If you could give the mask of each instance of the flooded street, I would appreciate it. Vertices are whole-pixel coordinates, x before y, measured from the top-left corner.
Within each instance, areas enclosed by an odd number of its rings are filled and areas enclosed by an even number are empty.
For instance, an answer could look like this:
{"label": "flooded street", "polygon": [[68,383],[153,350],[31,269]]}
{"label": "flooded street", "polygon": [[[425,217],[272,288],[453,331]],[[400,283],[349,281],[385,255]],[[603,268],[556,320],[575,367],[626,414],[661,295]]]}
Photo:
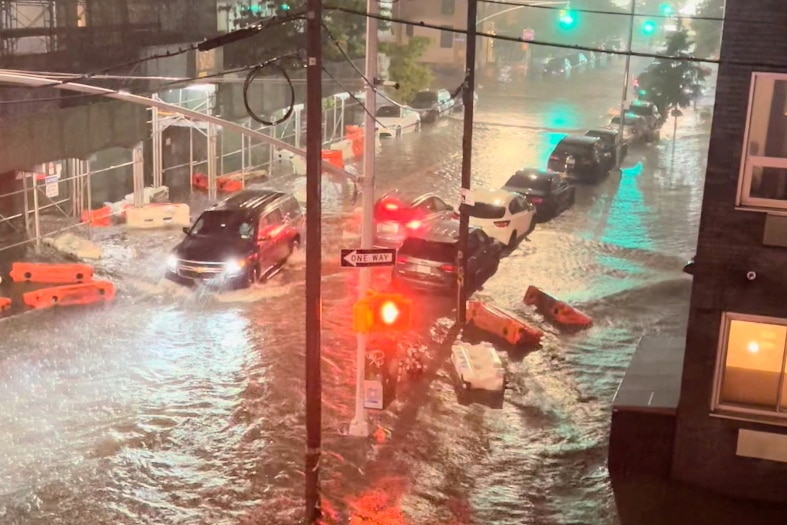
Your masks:
{"label": "flooded street", "polygon": [[[576,205],[555,220],[540,225],[500,264],[500,270],[477,296],[522,315],[547,332],[541,349],[505,357],[511,377],[503,409],[458,405],[447,371],[445,349],[437,344],[452,322],[452,305],[428,296],[414,296],[417,329],[400,344],[426,346],[437,371],[416,384],[404,385],[398,402],[372,420],[388,431],[384,443],[342,436],[353,414],[355,338],[350,329],[358,273],[339,268],[339,249],[359,246],[359,210],[327,196],[323,246],[323,422],[325,445],[322,469],[324,495],[338,523],[347,523],[351,515],[371,517],[383,524],[614,524],[618,522],[605,464],[611,401],[639,338],[648,333],[683,334],[691,281],[681,270],[696,244],[710,124],[689,108],[677,124],[678,139],[673,149],[671,120],[664,127],[660,143],[632,147],[621,174],[614,173],[598,186],[577,187]],[[166,253],[182,235],[179,231],[128,232],[106,231],[101,242],[107,256],[96,269],[118,285],[119,298],[107,307],[51,310],[0,320],[0,521],[4,525],[59,525],[296,523],[302,514],[304,427],[304,256],[298,253],[269,284],[216,296],[162,282]],[[551,150],[564,134],[606,125],[609,109],[619,107],[621,75],[611,72],[589,72],[583,83],[535,85],[522,96],[479,94],[473,154],[473,187],[499,187],[518,168],[544,166]],[[401,187],[435,192],[453,203],[459,200],[462,120],[450,118],[384,144],[378,158],[378,191]],[[576,334],[559,333],[521,303],[526,287],[532,283],[585,311],[595,320],[593,328]],[[377,270],[375,281],[384,287],[388,274]],[[281,188],[298,185],[290,179],[279,181]]]}

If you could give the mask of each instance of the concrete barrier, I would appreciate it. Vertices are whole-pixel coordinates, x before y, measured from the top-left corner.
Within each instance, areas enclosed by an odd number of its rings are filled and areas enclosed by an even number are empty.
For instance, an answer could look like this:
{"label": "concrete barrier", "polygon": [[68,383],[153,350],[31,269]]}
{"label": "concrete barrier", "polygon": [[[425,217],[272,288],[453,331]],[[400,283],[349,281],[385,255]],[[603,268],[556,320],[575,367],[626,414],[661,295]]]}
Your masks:
{"label": "concrete barrier", "polygon": [[153,204],[138,208],[127,209],[126,216],[127,227],[138,229],[159,228],[171,226],[190,226],[190,210],[188,205],[184,204]]}

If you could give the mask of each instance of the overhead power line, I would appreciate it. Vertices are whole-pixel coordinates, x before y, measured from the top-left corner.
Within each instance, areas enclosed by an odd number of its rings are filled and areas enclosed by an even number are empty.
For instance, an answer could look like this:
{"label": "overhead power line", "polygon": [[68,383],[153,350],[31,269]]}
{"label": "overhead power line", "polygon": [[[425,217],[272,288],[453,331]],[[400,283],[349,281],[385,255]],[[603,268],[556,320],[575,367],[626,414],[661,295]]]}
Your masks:
{"label": "overhead power line", "polygon": [[[629,56],[647,58],[711,64],[725,64],[755,68],[782,69],[787,67],[787,61],[783,63],[712,59],[682,56],[678,57],[634,51],[618,51],[590,46],[566,44],[537,40],[525,40],[521,38],[477,31],[475,36],[523,44],[528,44],[577,51],[586,51],[621,56]],[[468,35],[468,30],[445,27],[435,24],[422,21],[416,21],[381,15],[371,14],[364,11],[338,6],[326,5],[325,10],[334,11],[366,17],[372,17],[384,22],[410,25],[457,34]]]}

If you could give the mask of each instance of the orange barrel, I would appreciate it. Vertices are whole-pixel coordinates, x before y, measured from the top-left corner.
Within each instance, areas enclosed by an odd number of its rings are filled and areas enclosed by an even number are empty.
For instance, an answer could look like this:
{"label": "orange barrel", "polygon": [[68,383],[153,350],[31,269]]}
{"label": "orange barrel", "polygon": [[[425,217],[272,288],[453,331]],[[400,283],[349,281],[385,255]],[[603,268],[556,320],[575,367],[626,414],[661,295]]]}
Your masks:
{"label": "orange barrel", "polygon": [[228,193],[240,191],[244,189],[244,183],[243,179],[237,176],[220,176],[217,180],[217,190],[219,191]]}
{"label": "orange barrel", "polygon": [[192,176],[192,185],[199,189],[208,189],[208,178],[205,174],[199,173],[194,173]]}
{"label": "orange barrel", "polygon": [[0,297],[0,311],[6,310],[10,308],[11,304],[11,299],[4,297]]}
{"label": "orange barrel", "polygon": [[11,279],[15,282],[28,282],[61,284],[88,282],[92,281],[94,271],[92,266],[83,264],[50,264],[36,263],[14,262],[10,274]]}
{"label": "orange barrel", "polygon": [[42,309],[57,306],[85,305],[100,302],[108,302],[113,300],[115,296],[115,288],[112,283],[105,281],[96,281],[87,283],[46,288],[29,292],[23,295],[24,303],[31,308]]}
{"label": "orange barrel", "polygon": [[100,227],[111,226],[111,215],[112,213],[111,208],[105,206],[96,210],[87,210],[82,212],[81,222],[85,223],[89,223],[93,226]]}
{"label": "orange barrel", "polygon": [[479,301],[468,301],[468,322],[478,328],[503,339],[512,345],[529,344],[538,344],[543,336],[542,331],[529,325],[513,314],[497,307],[486,305]]}
{"label": "orange barrel", "polygon": [[344,168],[344,161],[343,154],[341,150],[322,150],[322,159],[339,168],[342,169]]}
{"label": "orange barrel", "polygon": [[524,304],[535,306],[538,311],[552,322],[562,325],[585,328],[592,325],[592,319],[587,315],[565,303],[556,299],[537,287],[529,286],[523,299]]}

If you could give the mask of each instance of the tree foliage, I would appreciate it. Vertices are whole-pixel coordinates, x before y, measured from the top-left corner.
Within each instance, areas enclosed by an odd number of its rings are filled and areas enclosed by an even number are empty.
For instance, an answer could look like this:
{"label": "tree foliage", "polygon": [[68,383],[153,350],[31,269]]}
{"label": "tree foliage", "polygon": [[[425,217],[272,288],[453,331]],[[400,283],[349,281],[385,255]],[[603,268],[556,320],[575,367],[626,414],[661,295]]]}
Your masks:
{"label": "tree foliage", "polygon": [[[722,30],[722,22],[714,20],[694,20],[692,23],[692,28],[695,32],[696,47],[695,51],[696,57],[705,58],[718,54],[720,45]],[[696,16],[706,18],[723,18],[724,14],[724,0],[704,0],[698,5]]]}
{"label": "tree foliage", "polygon": [[[254,64],[269,58],[306,48],[305,24],[301,19],[267,28],[254,37],[224,47],[224,65],[228,68]],[[366,17],[332,10],[325,10],[323,17],[325,28],[323,32],[323,60],[327,62],[344,60],[342,56],[329,36],[328,32],[337,39],[352,58],[362,57],[364,53],[365,39]],[[331,4],[363,12],[366,8],[366,0],[332,0]],[[290,14],[305,11],[306,0],[289,0]]]}
{"label": "tree foliage", "polygon": [[645,100],[655,103],[663,115],[668,115],[672,109],[685,108],[692,104],[701,91],[704,80],[707,75],[706,71],[697,63],[689,60],[683,60],[679,58],[691,58],[695,44],[690,40],[686,29],[682,28],[669,36],[664,49],[658,53],[663,56],[676,58],[664,58],[655,60],[647,70],[646,75],[640,77],[640,88],[646,90]]}
{"label": "tree foliage", "polygon": [[396,93],[396,97],[405,103],[409,103],[417,92],[427,88],[432,80],[432,73],[428,67],[418,61],[429,46],[430,39],[426,37],[410,37],[406,44],[401,45],[389,43],[380,43],[380,51],[386,54],[390,59],[389,76],[391,80],[399,83],[399,88]]}

